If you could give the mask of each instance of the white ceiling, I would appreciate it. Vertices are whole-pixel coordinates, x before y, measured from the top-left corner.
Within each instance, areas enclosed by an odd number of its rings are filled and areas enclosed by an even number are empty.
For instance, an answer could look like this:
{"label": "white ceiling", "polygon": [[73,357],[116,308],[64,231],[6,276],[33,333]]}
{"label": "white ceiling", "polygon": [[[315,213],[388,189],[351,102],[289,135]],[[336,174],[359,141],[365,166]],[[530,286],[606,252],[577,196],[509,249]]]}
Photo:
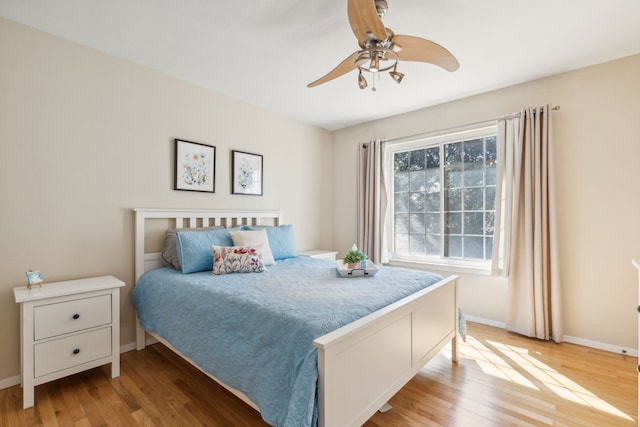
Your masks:
{"label": "white ceiling", "polygon": [[383,22],[397,34],[419,36],[443,45],[457,57],[461,65],[458,71],[451,73],[433,65],[420,63],[401,63],[398,69],[407,75],[400,86],[384,74],[376,84],[377,91],[358,89],[355,71],[323,85],[310,89],[305,85],[325,74],[359,47],[347,19],[346,0],[233,0],[227,1],[191,0],[0,0],[0,15],[100,50],[150,67],[179,78],[298,120],[332,130],[441,103],[633,54],[640,53],[640,0],[388,0],[389,11]]}

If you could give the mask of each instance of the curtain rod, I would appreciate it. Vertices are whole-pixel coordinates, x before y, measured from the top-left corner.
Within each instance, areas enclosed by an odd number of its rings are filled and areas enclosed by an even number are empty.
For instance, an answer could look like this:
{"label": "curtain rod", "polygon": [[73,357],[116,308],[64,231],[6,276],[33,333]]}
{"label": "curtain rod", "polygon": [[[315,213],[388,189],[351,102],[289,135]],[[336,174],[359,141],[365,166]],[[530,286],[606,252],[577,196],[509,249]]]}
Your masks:
{"label": "curtain rod", "polygon": [[[449,133],[453,131],[461,131],[481,125],[485,125],[487,126],[500,119],[507,119],[517,117],[522,113],[518,112],[504,116],[472,123],[449,128],[445,128],[413,135],[390,139],[384,141],[388,143],[392,143],[402,141],[410,141],[416,139],[422,139],[420,138],[435,136],[441,133]],[[551,108],[552,111],[556,111],[560,110],[560,106],[556,105]],[[539,107],[543,110],[544,110],[544,107]]]}
{"label": "curtain rod", "polygon": [[[521,112],[516,112],[518,113],[513,113],[506,116],[495,119],[496,120],[498,120],[504,118],[509,119],[507,118],[512,118],[520,116]],[[558,105],[551,107],[552,112],[553,111],[557,111],[560,110],[560,106]],[[544,107],[540,107],[540,109],[544,111],[545,108]]]}

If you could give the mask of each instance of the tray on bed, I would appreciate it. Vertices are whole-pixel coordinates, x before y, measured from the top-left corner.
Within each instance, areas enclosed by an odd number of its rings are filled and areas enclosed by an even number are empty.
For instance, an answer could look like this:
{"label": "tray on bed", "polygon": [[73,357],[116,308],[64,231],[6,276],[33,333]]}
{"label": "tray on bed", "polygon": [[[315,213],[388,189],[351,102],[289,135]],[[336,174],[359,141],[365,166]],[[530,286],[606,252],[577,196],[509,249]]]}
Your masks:
{"label": "tray on bed", "polygon": [[373,277],[378,272],[378,268],[372,261],[368,260],[361,263],[364,264],[364,269],[360,263],[355,264],[359,267],[357,268],[350,269],[347,264],[344,264],[342,260],[336,260],[337,268],[338,273],[343,277]]}

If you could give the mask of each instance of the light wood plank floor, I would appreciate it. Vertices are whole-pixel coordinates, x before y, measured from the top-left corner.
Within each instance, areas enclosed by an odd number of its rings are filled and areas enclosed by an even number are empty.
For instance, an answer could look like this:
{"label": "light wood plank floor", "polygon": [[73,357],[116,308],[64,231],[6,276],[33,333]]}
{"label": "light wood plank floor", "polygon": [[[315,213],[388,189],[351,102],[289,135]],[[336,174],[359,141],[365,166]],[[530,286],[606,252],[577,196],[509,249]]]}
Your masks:
{"label": "light wood plank floor", "polygon": [[[569,344],[557,344],[528,339],[495,328],[469,323],[467,343],[462,344],[460,362],[452,365],[446,352],[442,352],[390,401],[393,407],[390,412],[376,414],[364,425],[368,427],[397,426],[414,427],[421,426],[587,426],[608,427],[637,425],[637,388],[636,359]],[[149,426],[264,426],[259,414],[162,346],[158,343],[141,352],[133,351],[122,355],[121,376],[114,380],[109,379],[110,368],[102,367],[36,387],[36,407],[22,411],[22,392],[19,385],[0,391],[0,426],[114,426],[118,425]]]}

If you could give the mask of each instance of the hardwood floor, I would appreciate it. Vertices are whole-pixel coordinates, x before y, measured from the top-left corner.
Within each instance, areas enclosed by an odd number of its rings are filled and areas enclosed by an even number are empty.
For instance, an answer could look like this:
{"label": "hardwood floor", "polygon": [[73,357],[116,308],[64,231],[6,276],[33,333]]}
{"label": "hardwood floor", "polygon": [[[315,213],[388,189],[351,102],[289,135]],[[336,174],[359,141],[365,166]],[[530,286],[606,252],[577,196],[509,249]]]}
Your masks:
{"label": "hardwood floor", "polygon": [[[467,343],[462,343],[459,364],[451,364],[446,351],[439,354],[390,401],[394,409],[385,413],[377,413],[364,425],[368,427],[397,426],[473,426],[637,426],[637,389],[636,358],[563,343],[557,344],[528,339],[495,328],[469,323]],[[121,425],[144,426],[265,426],[258,413],[161,345],[157,344],[140,352],[134,351],[122,354],[121,377],[111,381],[108,367],[102,367],[35,387],[36,407],[22,411],[22,389],[17,386],[0,391],[0,426],[112,426]]]}

